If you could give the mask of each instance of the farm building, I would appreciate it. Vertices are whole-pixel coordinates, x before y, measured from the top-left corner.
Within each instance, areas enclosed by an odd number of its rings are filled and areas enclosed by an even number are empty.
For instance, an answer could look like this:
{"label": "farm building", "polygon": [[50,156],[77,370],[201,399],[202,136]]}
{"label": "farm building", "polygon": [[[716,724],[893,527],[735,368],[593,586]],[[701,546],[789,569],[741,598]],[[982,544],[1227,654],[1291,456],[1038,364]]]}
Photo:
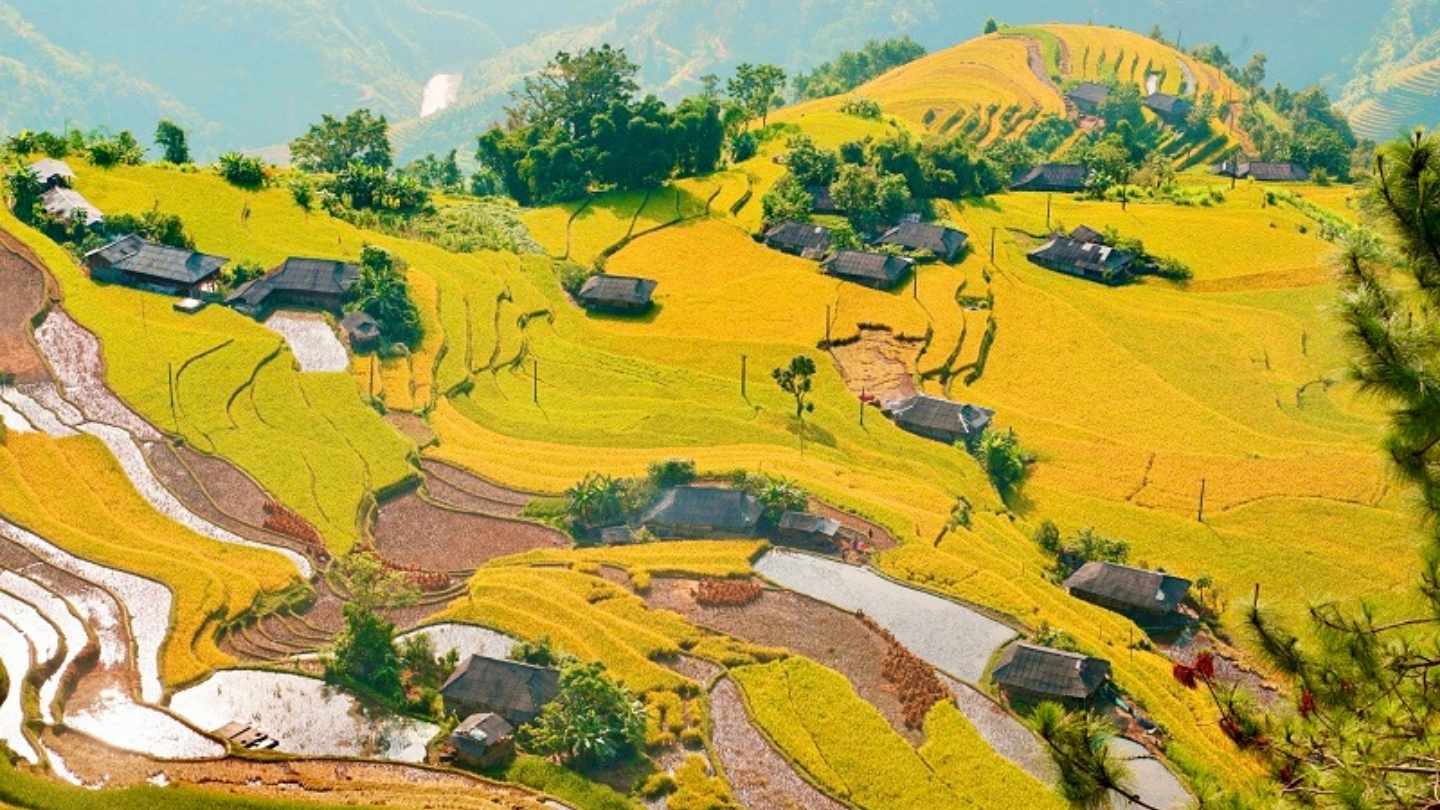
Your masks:
{"label": "farm building", "polygon": [[1288,162],[1238,161],[1231,159],[1212,166],[1212,173],[1219,175],[1241,179],[1252,179],[1263,182],[1303,182],[1309,180],[1309,173],[1302,166]]}
{"label": "farm building", "polygon": [[826,551],[834,550],[842,525],[836,520],[812,513],[797,511],[786,511],[781,515],[777,527],[776,539],[780,544]]}
{"label": "farm building", "polygon": [[68,222],[77,216],[83,216],[86,226],[93,227],[102,224],[104,220],[103,213],[78,192],[63,186],[55,186],[45,191],[40,198],[40,204],[46,214],[59,220]]}
{"label": "farm building", "polygon": [[753,536],[757,532],[762,509],[757,499],[748,493],[734,489],[698,486],[679,486],[663,490],[641,519],[640,524],[658,536],[677,538],[721,537],[728,538]]}
{"label": "farm building", "polygon": [[362,311],[354,311],[346,315],[340,322],[340,326],[352,349],[356,351],[365,351],[373,348],[378,345],[381,335],[378,322],[372,316]]}
{"label": "farm building", "polygon": [[886,254],[845,250],[840,251],[822,263],[822,269],[829,275],[880,289],[887,289],[896,285],[912,267],[914,263],[912,259]]}
{"label": "farm building", "polygon": [[1005,693],[1009,700],[1028,702],[1056,700],[1069,704],[1089,704],[1109,681],[1110,666],[1107,661],[1083,655],[1025,643],[1016,643],[1004,654],[993,672],[993,680]]}
{"label": "farm building", "polygon": [[1163,120],[1172,125],[1182,123],[1192,110],[1194,105],[1188,100],[1169,94],[1156,92],[1146,96],[1143,100],[1143,104]]}
{"label": "farm building", "polygon": [[227,298],[226,303],[247,314],[257,315],[274,308],[285,306],[326,310],[338,314],[350,290],[359,279],[360,271],[357,265],[339,260],[291,257],[266,274],[243,285]]}
{"label": "farm building", "polygon": [[912,433],[951,444],[963,440],[968,442],[977,439],[988,427],[995,413],[990,409],[923,394],[917,394],[885,406],[886,414],[901,428]]}
{"label": "farm building", "polygon": [[1070,234],[1070,238],[1076,242],[1085,243],[1105,244],[1105,238],[1104,234],[1094,229],[1082,224],[1073,229]]}
{"label": "farm building", "polygon": [[472,654],[454,670],[439,690],[446,710],[459,716],[488,713],[496,714],[513,726],[522,725],[537,716],[543,706],[559,694],[559,671],[523,663]]}
{"label": "farm building", "polygon": [[193,297],[213,288],[220,270],[229,260],[224,257],[208,255],[191,250],[152,243],[132,233],[85,254],[84,262],[93,279],[168,292]]}
{"label": "farm building", "polygon": [[1153,571],[1106,562],[1092,561],[1084,564],[1064,582],[1064,587],[1075,597],[1133,618],[1140,624],[1154,623],[1174,616],[1188,593],[1191,584],[1188,580],[1159,571]]}
{"label": "farm building", "polygon": [[968,236],[957,229],[929,223],[911,222],[904,222],[890,229],[874,240],[874,244],[894,245],[911,250],[926,250],[949,263],[965,248]]}
{"label": "farm building", "polygon": [[836,204],[828,186],[818,184],[805,187],[812,200],[811,211],[818,214],[844,214],[843,210]]}
{"label": "farm building", "polygon": [[1136,257],[1131,253],[1118,250],[1099,242],[1081,241],[1071,237],[1057,236],[1038,248],[1029,252],[1026,256],[1035,264],[1059,272],[1108,284],[1118,284],[1129,280],[1132,274],[1131,269]]}
{"label": "farm building", "polygon": [[1108,98],[1110,89],[1107,85],[1091,82],[1081,82],[1066,94],[1066,98],[1082,113],[1093,115],[1097,113],[1101,104]]}
{"label": "farm building", "polygon": [[1083,165],[1075,164],[1045,163],[1028,170],[1021,169],[1017,170],[1010,186],[1010,190],[1019,191],[1076,192],[1084,190],[1087,173]]}
{"label": "farm building", "polygon": [[787,221],[775,225],[766,231],[763,237],[763,242],[767,247],[807,258],[818,258],[828,250],[830,243],[830,230],[823,226],[807,223]]}
{"label": "farm building", "polygon": [[51,158],[45,158],[32,162],[29,166],[30,172],[42,186],[48,190],[63,187],[69,187],[76,177],[74,171],[63,161]]}
{"label": "farm building", "polygon": [[657,285],[656,280],[627,276],[601,274],[591,275],[583,284],[576,297],[585,308],[593,310],[623,312],[641,312],[649,309],[652,303],[652,295]]}
{"label": "farm building", "polygon": [[502,717],[494,713],[485,712],[470,715],[459,723],[449,737],[449,743],[454,748],[456,760],[462,764],[478,767],[490,766],[508,760],[514,753],[514,727]]}

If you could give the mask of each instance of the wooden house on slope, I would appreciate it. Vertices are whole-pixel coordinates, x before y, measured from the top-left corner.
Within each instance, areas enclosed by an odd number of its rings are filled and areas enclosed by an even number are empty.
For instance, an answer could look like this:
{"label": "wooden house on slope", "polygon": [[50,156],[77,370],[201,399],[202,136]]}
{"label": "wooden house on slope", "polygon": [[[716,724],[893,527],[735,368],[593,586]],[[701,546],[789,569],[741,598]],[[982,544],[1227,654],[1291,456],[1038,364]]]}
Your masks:
{"label": "wooden house on slope", "polygon": [[355,311],[345,315],[340,322],[340,327],[353,351],[362,352],[375,348],[379,345],[381,338],[381,333],[378,321],[366,312],[360,311]]}
{"label": "wooden house on slope", "polygon": [[1110,90],[1108,85],[1092,82],[1082,82],[1066,93],[1066,97],[1081,114],[1094,115],[1098,113],[1100,107],[1108,97]]}
{"label": "wooden house on slope", "polygon": [[63,187],[67,188],[71,186],[76,178],[76,173],[64,161],[51,158],[43,158],[29,164],[28,169],[32,175],[41,186],[48,190]]}
{"label": "wooden house on slope", "polygon": [[1213,165],[1211,170],[1213,174],[1240,179],[1252,179],[1262,182],[1307,182],[1310,176],[1307,170],[1296,164],[1289,162],[1259,161],[1239,161],[1231,159]]}
{"label": "wooden house on slope", "polygon": [[360,271],[358,265],[339,260],[291,257],[264,275],[241,286],[226,299],[226,303],[245,313],[258,317],[276,308],[291,307],[325,310],[338,315],[351,290],[359,279]]}
{"label": "wooden house on slope", "polygon": [[227,258],[150,242],[132,233],[85,254],[84,263],[93,279],[192,297],[213,289],[221,269],[229,262]]}
{"label": "wooden house on slope", "polygon": [[824,255],[829,249],[831,236],[828,228],[810,223],[788,221],[775,224],[763,234],[763,243],[768,247],[805,258],[815,259]]}
{"label": "wooden house on slope", "polygon": [[914,265],[913,259],[886,254],[843,250],[821,263],[822,269],[828,275],[879,289],[888,289],[894,287]]}
{"label": "wooden house on slope", "polygon": [[818,214],[836,215],[845,213],[835,201],[828,185],[818,184],[805,187],[812,199],[811,212]]}
{"label": "wooden house on slope", "polygon": [[1156,92],[1150,94],[1143,99],[1143,104],[1164,121],[1172,126],[1183,124],[1193,108],[1193,104],[1189,100],[1170,94]]}
{"label": "wooden house on slope", "polygon": [[47,215],[61,221],[69,222],[78,217],[82,218],[86,226],[93,228],[103,224],[104,217],[102,212],[77,191],[64,186],[55,186],[44,191],[40,197],[40,205]]}
{"label": "wooden house on slope", "polygon": [[923,394],[916,394],[902,400],[885,404],[884,410],[897,426],[909,432],[949,444],[963,441],[968,444],[977,441],[991,423],[994,413],[991,409]]}
{"label": "wooden house on slope", "polygon": [[968,238],[965,233],[957,229],[932,223],[910,222],[903,222],[881,234],[873,243],[879,245],[894,245],[908,250],[927,251],[946,262],[951,262],[965,248]]}
{"label": "wooden house on slope", "polygon": [[762,507],[755,497],[741,490],[725,488],[687,485],[664,489],[638,522],[657,536],[673,538],[734,538],[755,536],[759,529]]}
{"label": "wooden house on slope", "polygon": [[1045,163],[1027,170],[1019,168],[1012,179],[1010,191],[1077,192],[1084,190],[1087,172],[1084,166],[1077,164]]}
{"label": "wooden house on slope", "polygon": [[513,726],[522,725],[538,716],[543,706],[559,694],[559,674],[557,670],[513,661],[472,654],[454,670],[439,690],[447,711],[462,717],[493,712]]}
{"label": "wooden house on slope", "polygon": [[785,511],[777,523],[776,542],[786,545],[827,552],[832,551],[836,548],[842,526],[837,520],[808,512],[796,511]]}
{"label": "wooden house on slope", "polygon": [[1010,701],[1035,702],[1053,700],[1069,705],[1090,705],[1099,695],[1110,679],[1110,666],[1107,661],[1075,653],[1024,643],[1015,643],[1003,656],[993,672],[993,679]]}
{"label": "wooden house on slope", "polygon": [[1118,284],[1128,282],[1133,276],[1134,254],[1116,249],[1097,241],[1080,241],[1072,237],[1058,236],[1026,254],[1030,261],[1047,269],[1107,284]]}
{"label": "wooden house on slope", "polygon": [[1064,587],[1075,597],[1130,617],[1144,627],[1175,620],[1180,607],[1188,594],[1191,584],[1188,580],[1159,571],[1152,571],[1108,562],[1092,561],[1084,564],[1064,581]]}
{"label": "wooden house on slope", "polygon": [[514,727],[502,717],[495,713],[485,712],[470,715],[460,722],[449,736],[448,741],[454,750],[456,758],[461,764],[477,767],[485,767],[497,764],[509,759],[514,754]]}
{"label": "wooden house on slope", "polygon": [[634,313],[643,312],[651,307],[653,293],[657,286],[657,281],[643,278],[603,274],[597,274],[586,279],[576,296],[580,304],[589,310]]}

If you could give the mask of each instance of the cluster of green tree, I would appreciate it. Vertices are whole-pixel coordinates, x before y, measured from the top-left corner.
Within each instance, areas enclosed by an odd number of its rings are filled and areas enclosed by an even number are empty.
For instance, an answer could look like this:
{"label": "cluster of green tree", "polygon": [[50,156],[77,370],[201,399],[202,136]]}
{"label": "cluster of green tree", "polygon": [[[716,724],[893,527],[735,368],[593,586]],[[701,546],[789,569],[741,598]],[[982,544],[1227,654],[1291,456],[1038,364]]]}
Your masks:
{"label": "cluster of green tree", "polygon": [[623,51],[606,45],[575,53],[559,52],[538,75],[526,79],[514,95],[507,128],[495,127],[478,138],[476,160],[499,177],[506,192],[524,205],[577,198],[595,185],[631,189],[656,186],[674,175],[704,174],[713,170],[720,162],[726,134],[718,99],[702,96],[687,98],[672,109],[652,95],[637,99],[636,66]]}
{"label": "cluster of green tree", "polygon": [[229,150],[219,156],[216,163],[216,171],[223,178],[237,187],[253,189],[262,187],[266,181],[265,164],[260,157]]}
{"label": "cluster of green tree", "polygon": [[981,196],[1000,190],[1008,177],[1010,143],[979,151],[971,140],[961,136],[921,141],[902,131],[877,140],[871,137],[842,144],[838,150],[822,150],[805,134],[791,137],[784,159],[788,172],[761,200],[766,223],[789,220],[809,221],[813,200],[810,188],[826,186],[837,207],[844,212],[855,232],[870,233],[913,208],[916,200]]}
{"label": "cluster of green tree", "polygon": [[463,192],[465,185],[465,177],[458,163],[457,150],[452,149],[443,157],[430,153],[412,162],[401,169],[401,173],[415,178],[424,188],[453,193]]}
{"label": "cluster of green tree", "polygon": [[1086,563],[1096,561],[1123,564],[1129,561],[1130,546],[1127,541],[1105,537],[1089,527],[1077,530],[1068,539],[1063,537],[1056,524],[1047,519],[1035,530],[1034,539],[1041,549],[1055,559],[1053,574],[1057,582],[1066,579]]}
{"label": "cluster of green tree", "polygon": [[382,338],[386,344],[400,343],[410,347],[418,346],[423,333],[418,310],[409,292],[403,265],[388,252],[378,247],[366,244],[362,249],[359,278],[350,293],[351,299],[349,306],[370,315],[377,321]]}
{"label": "cluster of green tree", "polygon": [[925,55],[926,49],[906,36],[882,40],[869,40],[859,51],[844,51],[831,61],[819,65],[809,72],[796,74],[791,81],[794,97],[798,100],[818,98],[845,93],[895,67],[905,64]]}
{"label": "cluster of green tree", "polygon": [[73,154],[85,157],[97,166],[136,165],[143,161],[145,150],[130,131],[124,130],[113,136],[98,128],[87,132],[76,129],[58,135],[47,131],[33,132],[25,129],[5,140],[5,151],[16,158],[22,159],[41,154],[54,158],[63,158]]}
{"label": "cluster of green tree", "polygon": [[393,171],[387,119],[366,109],[358,109],[343,118],[324,115],[321,121],[310,126],[305,134],[290,142],[290,152],[294,165],[303,171],[327,175],[319,186],[319,201],[331,214],[344,218],[357,211],[368,211],[403,217],[413,216],[431,210],[429,192],[413,174]]}
{"label": "cluster of green tree", "polygon": [[1008,499],[1017,491],[1028,474],[1029,466],[1033,459],[1024,449],[1013,429],[1008,429],[1002,432],[992,428],[984,431],[978,442],[967,446],[967,450],[975,457],[1002,498]]}

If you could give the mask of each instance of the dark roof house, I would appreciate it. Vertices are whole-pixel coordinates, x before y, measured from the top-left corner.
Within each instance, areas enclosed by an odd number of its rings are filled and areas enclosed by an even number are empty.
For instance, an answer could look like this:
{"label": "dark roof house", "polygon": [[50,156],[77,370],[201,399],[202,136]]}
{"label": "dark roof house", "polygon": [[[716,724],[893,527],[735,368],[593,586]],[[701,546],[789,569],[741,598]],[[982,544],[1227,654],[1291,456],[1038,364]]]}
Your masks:
{"label": "dark roof house", "polygon": [[29,164],[29,170],[39,183],[48,189],[63,186],[69,186],[76,176],[72,169],[63,161],[51,158],[43,158]]}
{"label": "dark roof house", "polygon": [[1017,643],[1006,652],[993,672],[993,679],[1011,699],[1041,700],[1054,699],[1072,703],[1086,703],[1109,681],[1110,666],[1107,661],[1083,655],[1025,643]]}
{"label": "dark roof house", "polygon": [[794,511],[786,511],[781,516],[777,525],[777,541],[784,544],[828,551],[834,549],[842,525],[837,520],[808,512]]}
{"label": "dark roof house", "polygon": [[952,261],[959,252],[963,250],[967,241],[967,235],[957,229],[930,223],[912,222],[903,222],[890,229],[874,240],[875,244],[895,245],[912,250],[926,250],[947,261]]}
{"label": "dark roof house", "polygon": [[1110,89],[1107,85],[1091,82],[1081,82],[1065,95],[1080,111],[1090,114],[1094,114],[1108,97]]}
{"label": "dark roof house", "polygon": [[830,230],[823,226],[807,223],[787,221],[775,225],[766,231],[763,237],[764,244],[768,247],[807,258],[818,258],[828,250],[830,242]]}
{"label": "dark roof house", "polygon": [[1064,586],[1075,597],[1129,615],[1136,615],[1147,618],[1174,614],[1187,595],[1191,584],[1188,580],[1159,571],[1152,571],[1108,562],[1092,561],[1084,564],[1064,582]]}
{"label": "dark roof house", "polygon": [[922,394],[916,394],[898,402],[888,403],[885,407],[886,414],[900,427],[906,431],[950,444],[963,440],[968,442],[977,439],[988,428],[995,411],[986,408]]}
{"label": "dark roof house", "polygon": [[85,254],[84,261],[93,279],[136,286],[143,286],[191,296],[212,285],[223,266],[228,262],[228,258],[200,253],[192,250],[153,243],[131,234]]}
{"label": "dark roof house", "polygon": [[1183,121],[1193,108],[1193,104],[1188,100],[1174,95],[1156,92],[1146,96],[1143,100],[1143,104],[1169,123],[1177,123]]}
{"label": "dark roof house", "polygon": [[741,490],[716,487],[694,486],[678,486],[663,490],[638,522],[658,536],[691,538],[710,537],[752,537],[758,530],[762,507],[755,497]]}
{"label": "dark roof house", "polygon": [[449,736],[449,742],[454,749],[458,760],[465,764],[484,766],[508,757],[514,750],[514,727],[497,714],[487,712],[470,715],[460,722]]}
{"label": "dark roof house", "polygon": [[1030,261],[1048,269],[1108,284],[1123,283],[1131,278],[1131,268],[1135,260],[1134,254],[1116,249],[1099,242],[1086,242],[1067,237],[1054,237],[1047,243],[1027,254]]}
{"label": "dark roof house", "polygon": [[873,287],[887,289],[898,283],[914,264],[913,259],[885,254],[846,250],[842,250],[822,263],[823,270],[827,274]]}
{"label": "dark roof house", "polygon": [[1105,239],[1104,234],[1094,229],[1082,224],[1073,229],[1070,234],[1070,238],[1075,241],[1083,243],[1094,243],[1105,244]]}
{"label": "dark roof house", "polygon": [[806,191],[812,196],[812,202],[811,211],[820,214],[842,214],[843,210],[838,207],[827,185],[818,184],[805,187]]}
{"label": "dark roof house", "polygon": [[1017,169],[1010,186],[1010,190],[1021,191],[1075,192],[1084,190],[1087,172],[1084,166],[1077,164],[1045,163],[1028,170]]}
{"label": "dark roof house", "polygon": [[1212,165],[1212,173],[1224,176],[1242,179],[1249,178],[1263,182],[1303,182],[1309,180],[1309,173],[1301,166],[1288,162],[1258,161],[1238,161],[1231,159]]}
{"label": "dark roof house", "polygon": [[654,280],[636,277],[602,274],[592,275],[585,281],[576,296],[580,303],[588,309],[630,312],[644,311],[651,306],[653,293],[658,284]]}
{"label": "dark roof house", "polygon": [[78,214],[83,216],[87,226],[95,226],[103,223],[104,217],[102,212],[77,191],[63,186],[55,186],[45,191],[40,198],[41,207],[48,215],[67,222]]}
{"label": "dark roof house", "polygon": [[375,318],[363,311],[358,310],[346,314],[340,322],[340,326],[353,350],[363,351],[373,347],[379,342],[381,335],[379,325]]}
{"label": "dark roof house", "polygon": [[243,285],[228,297],[226,303],[248,313],[257,315],[266,310],[282,306],[311,307],[338,313],[350,290],[359,279],[360,271],[357,265],[339,260],[291,257],[266,274]]}
{"label": "dark roof house", "polygon": [[537,716],[544,705],[559,694],[559,674],[557,670],[518,662],[472,654],[454,670],[439,690],[447,710],[459,716],[481,713],[495,713],[513,726],[522,725]]}

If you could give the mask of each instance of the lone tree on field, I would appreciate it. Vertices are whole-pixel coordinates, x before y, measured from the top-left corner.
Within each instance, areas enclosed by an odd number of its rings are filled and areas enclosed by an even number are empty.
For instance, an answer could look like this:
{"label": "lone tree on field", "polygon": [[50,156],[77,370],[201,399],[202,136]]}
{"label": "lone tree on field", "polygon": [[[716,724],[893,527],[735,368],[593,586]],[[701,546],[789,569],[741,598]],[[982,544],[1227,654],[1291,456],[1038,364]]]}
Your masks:
{"label": "lone tree on field", "polygon": [[794,398],[796,407],[795,417],[803,422],[804,414],[814,410],[814,403],[807,401],[812,388],[812,379],[817,369],[814,361],[806,355],[797,355],[792,359],[787,367],[777,368],[772,371],[772,376],[781,389],[788,393]]}
{"label": "lone tree on field", "polygon": [[764,127],[768,122],[768,113],[773,105],[779,91],[786,85],[786,74],[780,67],[773,65],[757,65],[749,63],[742,63],[736,67],[736,75],[727,82],[727,90],[730,96],[737,101],[747,114],[747,122],[756,117],[760,118]]}
{"label": "lone tree on field", "polygon": [[180,164],[191,162],[185,131],[172,121],[161,119],[158,124],[155,135],[155,142],[162,147],[164,160],[171,163]]}

